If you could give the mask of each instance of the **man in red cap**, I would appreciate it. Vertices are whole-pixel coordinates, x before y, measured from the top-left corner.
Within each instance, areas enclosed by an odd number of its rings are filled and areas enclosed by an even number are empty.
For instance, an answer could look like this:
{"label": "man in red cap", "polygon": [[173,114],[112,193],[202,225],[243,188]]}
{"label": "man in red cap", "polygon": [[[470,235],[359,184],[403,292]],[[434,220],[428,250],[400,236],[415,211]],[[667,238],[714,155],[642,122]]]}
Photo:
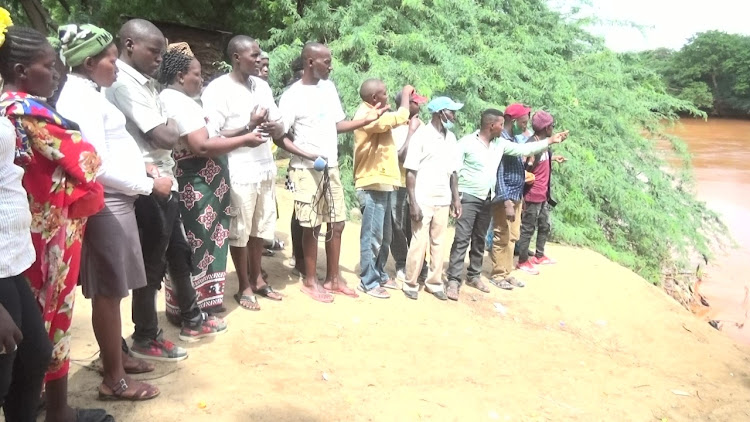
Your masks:
{"label": "man in red cap", "polygon": [[[408,125],[398,126],[391,131],[398,153],[399,166],[401,174],[401,180],[397,190],[392,193],[392,240],[390,246],[396,269],[396,279],[401,280],[405,279],[406,258],[411,238],[411,222],[406,185],[406,170],[403,166],[409,147],[412,136],[420,127],[424,125],[419,116],[421,106],[427,103],[427,98],[414,92],[409,101],[409,107],[410,117]],[[396,104],[402,104],[402,95],[400,91],[395,97]],[[425,264],[420,277],[423,281],[427,274],[427,266]]]}
{"label": "man in red cap", "polygon": [[[491,256],[493,266],[490,283],[502,289],[511,290],[515,287],[525,287],[524,283],[509,274],[514,269],[513,260],[515,244],[520,234],[520,220],[522,205],[522,198],[525,181],[525,168],[523,158],[505,155],[502,159],[497,171],[497,184],[492,208],[493,218],[493,238]],[[527,129],[530,117],[531,107],[518,103],[513,103],[506,108],[504,114],[504,126],[501,137],[512,142],[519,142],[518,135],[522,136]]]}

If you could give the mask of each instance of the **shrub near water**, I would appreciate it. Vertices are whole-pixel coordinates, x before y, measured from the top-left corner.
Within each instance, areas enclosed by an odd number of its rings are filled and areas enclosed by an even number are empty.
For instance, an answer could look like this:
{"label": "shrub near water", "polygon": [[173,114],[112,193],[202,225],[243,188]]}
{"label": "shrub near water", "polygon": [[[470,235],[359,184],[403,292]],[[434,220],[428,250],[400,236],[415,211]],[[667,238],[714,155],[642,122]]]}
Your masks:
{"label": "shrub near water", "polygon": [[[359,103],[358,86],[367,77],[383,78],[393,94],[406,82],[427,96],[446,95],[467,104],[458,115],[458,137],[475,130],[481,110],[518,101],[548,110],[556,117],[556,130],[570,130],[572,135],[557,151],[570,159],[554,169],[553,192],[560,205],[552,212],[554,241],[589,247],[632,269],[654,283],[659,281],[662,266],[685,262],[690,251],[708,252],[708,240],[725,230],[717,217],[692,195],[688,184],[661,171],[663,162],[644,133],[658,135],[660,121],[677,119],[677,112],[699,113],[688,103],[668,96],[660,79],[640,64],[626,61],[604,47],[601,40],[583,31],[577,23],[569,23],[538,0],[483,1],[362,0],[354,2],[316,2],[306,9],[303,18],[271,36],[273,66],[285,66],[299,52],[303,42],[311,40],[326,42],[334,54],[333,78],[350,117]],[[340,140],[344,176],[351,188],[351,137],[343,135]],[[348,192],[349,204],[353,205],[353,189]],[[281,68],[273,74],[281,76]]]}

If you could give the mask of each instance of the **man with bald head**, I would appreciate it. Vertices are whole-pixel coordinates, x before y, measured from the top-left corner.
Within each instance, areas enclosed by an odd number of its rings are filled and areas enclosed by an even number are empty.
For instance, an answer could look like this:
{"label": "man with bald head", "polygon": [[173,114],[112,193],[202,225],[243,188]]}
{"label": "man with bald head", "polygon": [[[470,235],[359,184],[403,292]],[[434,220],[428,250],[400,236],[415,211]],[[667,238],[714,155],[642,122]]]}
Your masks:
{"label": "man with bald head", "polygon": [[[331,51],[325,45],[318,43],[307,43],[302,50],[303,71],[302,78],[290,86],[281,98],[279,107],[282,113],[285,130],[293,136],[283,138],[282,147],[293,154],[291,166],[295,169],[293,175],[295,187],[295,213],[303,230],[303,247],[305,270],[302,292],[315,300],[326,303],[334,302],[332,294],[341,294],[356,298],[357,293],[348,287],[340,274],[339,265],[341,238],[346,218],[346,205],[344,199],[344,190],[338,171],[338,133],[353,131],[378,119],[385,109],[374,107],[363,118],[347,121],[335,85],[328,80],[332,67]],[[316,268],[319,231],[322,222],[328,223],[326,238],[327,271],[324,283],[320,285],[316,276]]]}
{"label": "man with bald head", "polygon": [[164,339],[158,324],[155,296],[168,269],[180,309],[181,327],[180,338],[194,340],[201,337],[200,333],[224,331],[226,326],[223,320],[209,316],[198,309],[196,293],[191,281],[191,250],[183,228],[178,205],[178,184],[174,176],[175,163],[171,152],[179,138],[179,131],[175,121],[167,117],[157,91],[154,76],[161,63],[166,41],[160,30],[150,22],[142,19],[134,19],[125,23],[120,30],[120,57],[117,63],[119,71],[116,82],[105,91],[106,98],[125,115],[127,130],[141,148],[148,173],[152,177],[171,177],[172,191],[169,197],[139,196],[135,204],[136,219],[138,223],[147,282],[147,286],[133,291],[132,316],[135,327],[130,353],[136,357],[161,361],[177,361],[187,358],[187,351]]}
{"label": "man with bald head", "polygon": [[[362,222],[360,238],[360,290],[375,298],[387,298],[391,296],[384,288],[399,289],[397,283],[389,277],[385,270],[392,233],[391,210],[391,193],[400,183],[400,173],[398,155],[391,130],[408,122],[410,115],[410,100],[415,88],[407,85],[402,90],[401,103],[396,111],[383,113],[377,120],[354,131],[354,174],[355,186],[362,216]],[[362,102],[354,116],[355,119],[363,118],[372,110],[387,106],[388,96],[386,84],[381,79],[368,79],[360,86],[360,95]]]}
{"label": "man with bald head", "polygon": [[[254,131],[266,134],[259,143],[233,150],[228,155],[228,164],[230,172],[231,221],[229,229],[230,250],[239,281],[239,290],[234,296],[242,308],[255,311],[260,310],[256,294],[278,302],[282,297],[262,278],[261,265],[264,239],[273,240],[276,218],[275,195],[275,178],[277,171],[269,140],[284,135],[283,126],[277,122],[281,117],[268,84],[257,76],[261,61],[261,49],[253,38],[243,35],[232,37],[228,45],[227,55],[232,67],[232,72],[214,79],[205,89],[201,97],[208,122],[209,131],[216,135],[231,137]],[[229,210],[215,210],[215,212],[226,212]]]}

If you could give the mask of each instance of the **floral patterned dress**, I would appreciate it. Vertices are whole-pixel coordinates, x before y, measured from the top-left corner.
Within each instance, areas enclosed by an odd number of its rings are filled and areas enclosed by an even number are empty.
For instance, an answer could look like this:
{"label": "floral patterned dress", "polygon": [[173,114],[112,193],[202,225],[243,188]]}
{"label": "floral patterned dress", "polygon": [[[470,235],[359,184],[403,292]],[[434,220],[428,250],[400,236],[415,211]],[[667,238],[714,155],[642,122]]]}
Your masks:
{"label": "floral patterned dress", "polygon": [[66,120],[42,100],[20,92],[5,92],[0,97],[0,114],[7,116],[15,127],[17,136],[16,163],[25,169],[23,185],[27,192],[32,216],[31,234],[36,253],[36,262],[25,272],[41,310],[44,323],[54,347],[52,360],[46,376],[46,382],[67,376],[69,368],[70,339],[69,334],[79,269],[82,240],[87,216],[94,214],[103,208],[103,187],[94,181],[101,162],[93,146],[83,139],[75,124]]}

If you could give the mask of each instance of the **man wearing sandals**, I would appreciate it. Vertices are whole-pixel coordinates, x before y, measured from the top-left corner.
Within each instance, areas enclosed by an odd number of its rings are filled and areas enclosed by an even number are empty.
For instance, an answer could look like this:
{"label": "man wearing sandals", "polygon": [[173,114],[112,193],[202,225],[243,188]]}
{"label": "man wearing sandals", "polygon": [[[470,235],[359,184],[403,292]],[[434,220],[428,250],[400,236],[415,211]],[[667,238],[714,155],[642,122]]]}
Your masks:
{"label": "man wearing sandals", "polygon": [[429,245],[430,263],[424,289],[440,300],[447,300],[442,280],[443,254],[443,243],[451,210],[455,218],[461,218],[461,205],[458,193],[457,180],[456,137],[451,131],[454,125],[456,112],[464,106],[447,97],[437,97],[430,101],[427,106],[432,115],[431,121],[417,130],[411,139],[404,166],[408,170],[406,183],[409,196],[412,231],[412,238],[407,255],[406,270],[406,278],[401,285],[406,298],[417,300],[419,288],[418,280]]}
{"label": "man wearing sandals", "polygon": [[[515,287],[525,287],[524,283],[509,275],[514,268],[513,264],[515,243],[519,239],[521,210],[523,202],[522,198],[525,182],[525,167],[523,157],[507,155],[501,159],[497,172],[497,179],[495,195],[492,201],[493,239],[491,257],[493,264],[492,274],[490,282],[497,287],[506,290],[511,290]],[[524,133],[527,129],[531,108],[519,103],[508,105],[504,113],[504,127],[500,136],[509,143],[517,143],[516,135]],[[549,139],[548,144],[561,143],[567,136],[567,132],[562,132]]]}
{"label": "man wearing sandals", "polygon": [[230,137],[257,131],[269,135],[258,145],[238,148],[228,153],[228,162],[230,173],[230,192],[232,217],[229,235],[230,251],[237,273],[239,283],[238,292],[233,296],[242,308],[254,311],[260,310],[256,294],[278,302],[283,298],[262,278],[261,259],[264,249],[264,239],[273,239],[276,219],[275,188],[276,165],[272,153],[269,138],[283,132],[279,122],[281,115],[274,101],[271,89],[267,83],[257,76],[261,60],[261,51],[257,42],[248,36],[238,34],[228,42],[227,55],[232,65],[232,71],[212,81],[205,89],[201,98],[208,121],[208,127],[213,134]]}
{"label": "man wearing sandals", "polygon": [[481,116],[479,130],[464,137],[458,142],[459,157],[462,163],[458,173],[458,189],[460,193],[462,212],[455,225],[456,229],[447,272],[448,283],[446,293],[449,299],[458,300],[460,286],[466,252],[470,245],[469,255],[470,259],[467,271],[466,284],[488,294],[489,290],[480,277],[485,246],[485,238],[490,222],[491,201],[495,193],[497,173],[501,158],[505,156],[518,157],[536,154],[545,150],[549,144],[547,140],[528,144],[518,144],[503,138],[499,138],[503,131],[504,121],[503,113],[495,109],[486,109]]}
{"label": "man wearing sandals", "polygon": [[[333,293],[357,298],[357,293],[347,286],[340,274],[339,267],[342,234],[346,218],[346,205],[344,201],[344,189],[338,172],[338,133],[349,132],[376,121],[388,107],[373,107],[362,119],[347,121],[335,86],[328,78],[332,69],[331,51],[325,45],[318,43],[307,43],[302,50],[303,71],[302,78],[290,86],[280,99],[280,106],[285,130],[294,136],[284,137],[280,146],[292,154],[291,165],[294,169],[293,182],[295,186],[294,201],[295,213],[303,232],[302,240],[305,272],[301,291],[317,301],[325,303],[333,302]],[[326,277],[322,286],[317,279],[316,271],[319,233],[322,222],[328,223],[325,246],[327,261]]]}

